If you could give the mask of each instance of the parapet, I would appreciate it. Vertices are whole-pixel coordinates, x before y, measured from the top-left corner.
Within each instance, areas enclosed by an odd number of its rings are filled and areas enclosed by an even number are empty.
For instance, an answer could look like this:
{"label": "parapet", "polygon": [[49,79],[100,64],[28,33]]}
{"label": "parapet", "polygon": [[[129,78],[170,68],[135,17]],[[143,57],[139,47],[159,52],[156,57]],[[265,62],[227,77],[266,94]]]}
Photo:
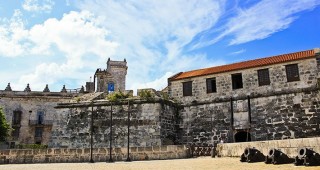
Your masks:
{"label": "parapet", "polygon": [[107,62],[107,69],[111,69],[109,68],[111,67],[126,68],[127,70],[127,63],[125,58],[124,61],[114,61],[110,60],[110,57]]}
{"label": "parapet", "polygon": [[84,92],[84,87],[82,86],[81,88],[75,89],[66,89],[65,85],[63,85],[63,87],[61,91],[59,92],[50,92],[50,90],[48,85],[47,83],[43,91],[32,91],[30,86],[28,83],[26,87],[23,91],[13,91],[9,82],[7,86],[6,86],[5,90],[0,90],[0,97],[39,97],[44,96],[61,97],[65,98],[65,97],[69,98],[71,97],[75,97],[83,94]]}

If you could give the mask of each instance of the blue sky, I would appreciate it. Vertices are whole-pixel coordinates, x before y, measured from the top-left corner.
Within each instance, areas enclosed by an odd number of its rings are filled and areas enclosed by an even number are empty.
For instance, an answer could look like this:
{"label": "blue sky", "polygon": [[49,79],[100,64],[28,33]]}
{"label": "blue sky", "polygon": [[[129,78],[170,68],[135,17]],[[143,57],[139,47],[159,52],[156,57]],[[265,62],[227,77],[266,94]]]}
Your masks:
{"label": "blue sky", "polygon": [[106,68],[106,62],[109,57],[113,60],[122,60],[126,58],[128,65],[128,69],[126,89],[136,89],[149,87],[160,90],[167,85],[167,78],[178,72],[219,65],[316,48],[320,47],[320,0],[190,0],[138,0],[55,0],[0,0],[0,89],[4,90],[9,81],[13,90],[23,90],[28,82],[33,91],[42,91],[47,83],[51,91],[60,91],[63,85],[70,89],[78,88],[91,78],[97,68]]}

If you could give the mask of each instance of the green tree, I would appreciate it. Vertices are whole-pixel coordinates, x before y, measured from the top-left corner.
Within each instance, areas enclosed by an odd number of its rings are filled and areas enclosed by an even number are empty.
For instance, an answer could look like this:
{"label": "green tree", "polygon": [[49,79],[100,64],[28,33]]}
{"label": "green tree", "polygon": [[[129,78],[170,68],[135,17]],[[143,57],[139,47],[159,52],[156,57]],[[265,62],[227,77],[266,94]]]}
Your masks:
{"label": "green tree", "polygon": [[10,129],[11,129],[9,124],[7,123],[4,112],[1,106],[0,109],[0,142],[2,141],[6,141],[6,140],[9,135]]}

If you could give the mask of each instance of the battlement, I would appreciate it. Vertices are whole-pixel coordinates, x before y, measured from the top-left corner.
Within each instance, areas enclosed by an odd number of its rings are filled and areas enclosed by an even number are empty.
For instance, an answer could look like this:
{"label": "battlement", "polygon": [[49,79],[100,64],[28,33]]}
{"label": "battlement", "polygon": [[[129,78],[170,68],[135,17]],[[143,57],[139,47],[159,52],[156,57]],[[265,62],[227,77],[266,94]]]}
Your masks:
{"label": "battlement", "polygon": [[112,61],[111,62],[110,57],[107,62],[107,68],[105,69],[98,68],[95,73],[94,82],[97,82],[97,86],[96,91],[99,92],[109,92],[117,90],[124,91],[125,89],[125,81],[128,67],[127,66],[127,62],[125,58],[123,61]]}
{"label": "battlement", "polygon": [[48,83],[45,87],[43,91],[32,91],[30,86],[28,83],[26,87],[23,91],[16,91],[12,90],[10,83],[8,83],[7,88],[6,86],[5,90],[0,90],[0,97],[34,97],[47,96],[66,97],[73,97],[81,95],[83,93],[85,93],[84,87],[73,89],[66,89],[65,85],[63,85],[63,87],[60,92],[51,92],[49,88]]}
{"label": "battlement", "polygon": [[126,68],[127,70],[127,63],[125,58],[124,61],[114,61],[110,60],[110,59],[109,57],[107,63],[107,67],[108,71],[111,67]]}
{"label": "battlement", "polygon": [[17,91],[9,91],[0,90],[0,98],[2,97],[19,98],[55,98],[64,99],[68,99],[82,95],[83,94],[77,93],[73,93],[55,92],[45,92],[35,91],[31,92]]}

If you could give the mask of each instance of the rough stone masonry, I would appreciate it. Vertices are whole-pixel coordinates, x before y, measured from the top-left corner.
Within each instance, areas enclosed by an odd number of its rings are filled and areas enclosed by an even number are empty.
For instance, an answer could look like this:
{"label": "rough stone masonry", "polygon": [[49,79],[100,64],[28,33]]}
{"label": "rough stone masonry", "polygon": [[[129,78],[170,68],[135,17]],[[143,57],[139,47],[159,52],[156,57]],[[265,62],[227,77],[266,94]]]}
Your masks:
{"label": "rough stone masonry", "polygon": [[[126,61],[113,62],[109,61],[110,67],[103,71],[101,69],[96,72],[94,82],[89,82],[89,90],[75,92],[65,88],[60,92],[51,92],[47,90],[40,92],[31,91],[30,85],[27,91],[15,91],[8,87],[6,90],[0,91],[0,105],[4,108],[7,119],[14,129],[12,139],[8,141],[11,145],[41,143],[50,147],[71,148],[87,148],[90,144],[90,123],[93,119],[93,129],[94,147],[107,147],[109,143],[110,125],[110,114],[112,110],[114,120],[112,128],[114,129],[113,140],[113,145],[117,147],[127,146],[127,115],[129,110],[131,115],[130,140],[130,146],[156,146],[170,144],[183,144],[193,142],[199,144],[215,144],[221,142],[234,142],[300,138],[320,136],[320,104],[319,81],[320,59],[319,49],[304,51],[220,66],[180,73],[168,79],[167,98],[161,92],[154,92],[155,96],[150,101],[139,97],[132,97],[128,108],[128,99],[115,103],[105,100],[105,96],[109,91],[108,87],[110,83],[120,90],[125,89],[124,82],[127,69]],[[262,79],[260,73],[261,69],[265,71]],[[261,85],[261,79],[267,84]],[[97,87],[91,88],[97,81]],[[120,73],[122,78],[117,78]],[[113,68],[117,71],[109,71]]]}

